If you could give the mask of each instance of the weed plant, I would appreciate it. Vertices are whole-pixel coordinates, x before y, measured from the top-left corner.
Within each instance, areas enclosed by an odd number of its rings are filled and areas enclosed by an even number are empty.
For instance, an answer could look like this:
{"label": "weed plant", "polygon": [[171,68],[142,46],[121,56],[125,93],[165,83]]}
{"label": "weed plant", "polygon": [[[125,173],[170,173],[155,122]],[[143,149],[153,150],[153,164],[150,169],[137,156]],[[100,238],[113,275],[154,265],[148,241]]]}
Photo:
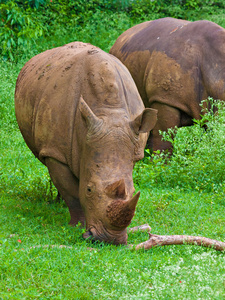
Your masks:
{"label": "weed plant", "polygon": [[[224,191],[225,187],[225,175],[224,171],[225,167],[225,104],[221,101],[210,98],[202,102],[202,118],[199,120],[194,120],[194,125],[189,127],[170,129],[166,132],[161,132],[163,139],[172,143],[173,153],[170,158],[166,152],[157,152],[150,155],[137,167],[139,174],[137,181],[147,186],[159,185],[167,187],[178,187],[185,190],[192,189],[200,191],[213,192]],[[142,164],[146,171],[146,176],[141,176],[138,168],[142,168]]]}

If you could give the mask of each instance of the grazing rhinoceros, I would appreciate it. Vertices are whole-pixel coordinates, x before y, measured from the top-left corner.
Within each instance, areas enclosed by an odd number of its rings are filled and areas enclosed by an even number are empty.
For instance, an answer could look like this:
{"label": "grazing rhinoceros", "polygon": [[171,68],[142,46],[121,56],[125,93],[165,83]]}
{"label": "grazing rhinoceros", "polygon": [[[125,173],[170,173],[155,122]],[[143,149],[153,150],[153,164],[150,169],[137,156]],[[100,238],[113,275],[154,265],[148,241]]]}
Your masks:
{"label": "grazing rhinoceros", "polygon": [[132,175],[134,163],[142,158],[149,131],[153,128],[156,122],[156,111],[152,109],[145,109],[134,82],[127,69],[118,59],[91,45],[79,42],[75,42],[64,46],[46,51],[34,57],[25,64],[18,77],[15,94],[16,117],[23,136],[28,146],[39,160],[48,167],[52,181],[68,206],[71,217],[70,223],[75,225],[80,221],[83,225],[86,220],[86,232],[84,236],[116,244],[126,244],[127,238],[127,227],[131,221],[139,196],[139,192],[133,197],[134,189]]}
{"label": "grazing rhinoceros", "polygon": [[126,30],[117,40],[109,52],[121,60],[130,72],[136,84],[145,106],[158,109],[158,121],[149,138],[148,145],[154,150],[161,149],[159,150],[168,149],[172,146],[169,142],[162,141],[158,131],[177,126],[177,127],[188,126],[193,124],[192,118],[200,119],[201,110],[199,105],[201,101],[209,96],[218,99],[225,100],[225,29],[212,22],[206,21],[200,21],[192,22],[170,18],[166,18],[153,21],[148,21]]}

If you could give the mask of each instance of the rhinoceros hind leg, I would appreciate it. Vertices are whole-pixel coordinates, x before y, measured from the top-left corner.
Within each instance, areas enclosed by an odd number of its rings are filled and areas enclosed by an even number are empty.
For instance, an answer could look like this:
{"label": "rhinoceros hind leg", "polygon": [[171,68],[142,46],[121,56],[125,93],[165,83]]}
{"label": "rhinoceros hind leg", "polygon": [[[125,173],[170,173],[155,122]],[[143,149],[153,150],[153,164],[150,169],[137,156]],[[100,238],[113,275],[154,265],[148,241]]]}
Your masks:
{"label": "rhinoceros hind leg", "polygon": [[45,161],[46,165],[48,168],[50,176],[55,186],[62,197],[65,201],[69,209],[70,214],[71,218],[70,223],[72,225],[76,225],[79,221],[84,227],[85,219],[84,213],[80,204],[79,197],[79,182],[77,178],[73,174],[70,170],[68,166],[52,158],[46,158]]}
{"label": "rhinoceros hind leg", "polygon": [[60,202],[62,198],[59,192],[58,193],[55,199],[54,198],[54,202],[59,203]]}
{"label": "rhinoceros hind leg", "polygon": [[170,152],[172,151],[172,147],[171,143],[167,141],[163,141],[160,134],[159,135],[159,130],[164,131],[165,131],[169,128],[174,128],[175,126],[179,127],[181,126],[180,121],[181,117],[179,109],[161,103],[155,102],[149,107],[159,110],[158,111],[158,116],[157,114],[158,119],[156,124],[151,133],[150,134],[148,141],[147,146],[154,151],[159,150],[167,150]]}

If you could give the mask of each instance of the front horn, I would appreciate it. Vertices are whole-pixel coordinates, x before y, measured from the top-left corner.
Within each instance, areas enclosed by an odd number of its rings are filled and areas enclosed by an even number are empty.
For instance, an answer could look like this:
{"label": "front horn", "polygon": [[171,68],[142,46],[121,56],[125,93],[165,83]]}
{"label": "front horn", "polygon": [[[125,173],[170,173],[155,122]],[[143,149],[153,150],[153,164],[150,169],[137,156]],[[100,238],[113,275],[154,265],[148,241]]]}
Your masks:
{"label": "front horn", "polygon": [[108,218],[111,225],[118,228],[125,228],[130,224],[132,219],[134,215],[135,209],[140,195],[139,191],[136,195],[129,200],[112,200],[110,204],[107,206],[106,211],[106,215]]}
{"label": "front horn", "polygon": [[127,207],[132,210],[136,210],[135,209],[140,196],[140,192],[141,191],[137,192],[135,196],[134,196],[129,200],[125,201],[127,202]]}

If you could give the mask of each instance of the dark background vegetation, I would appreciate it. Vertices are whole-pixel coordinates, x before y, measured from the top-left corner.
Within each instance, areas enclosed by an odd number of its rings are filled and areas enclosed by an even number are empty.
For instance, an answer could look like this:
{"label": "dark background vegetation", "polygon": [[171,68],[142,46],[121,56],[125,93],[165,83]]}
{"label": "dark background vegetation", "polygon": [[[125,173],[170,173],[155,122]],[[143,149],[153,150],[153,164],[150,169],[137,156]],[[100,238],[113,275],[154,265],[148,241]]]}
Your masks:
{"label": "dark background vegetation", "polygon": [[44,50],[49,47],[58,46],[71,41],[78,40],[87,41],[94,44],[107,51],[112,44],[114,38],[113,33],[119,34],[133,25],[144,21],[168,16],[172,17],[192,20],[199,19],[218,13],[223,14],[225,7],[225,2],[221,0],[214,1],[210,0],[136,0],[64,0],[0,0],[0,53],[3,59],[18,60],[25,56],[29,56]]}

